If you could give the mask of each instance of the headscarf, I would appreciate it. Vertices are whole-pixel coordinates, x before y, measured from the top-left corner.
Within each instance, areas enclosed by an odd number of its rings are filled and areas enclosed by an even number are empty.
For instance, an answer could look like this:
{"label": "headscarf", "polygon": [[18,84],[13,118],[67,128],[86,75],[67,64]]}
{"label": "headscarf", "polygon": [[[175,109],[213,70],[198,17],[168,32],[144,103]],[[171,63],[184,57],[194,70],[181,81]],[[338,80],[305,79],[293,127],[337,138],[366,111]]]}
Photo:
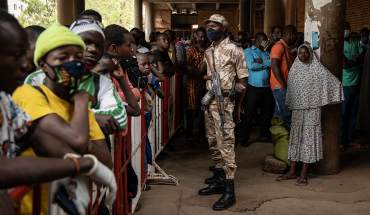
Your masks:
{"label": "headscarf", "polygon": [[286,104],[290,110],[303,109],[309,109],[318,108],[325,105],[339,103],[344,101],[343,87],[340,81],[324,66],[321,63],[313,52],[311,46],[304,44],[298,48],[298,52],[304,46],[309,49],[310,55],[308,62],[301,62],[298,56],[296,59],[289,73],[287,87]]}

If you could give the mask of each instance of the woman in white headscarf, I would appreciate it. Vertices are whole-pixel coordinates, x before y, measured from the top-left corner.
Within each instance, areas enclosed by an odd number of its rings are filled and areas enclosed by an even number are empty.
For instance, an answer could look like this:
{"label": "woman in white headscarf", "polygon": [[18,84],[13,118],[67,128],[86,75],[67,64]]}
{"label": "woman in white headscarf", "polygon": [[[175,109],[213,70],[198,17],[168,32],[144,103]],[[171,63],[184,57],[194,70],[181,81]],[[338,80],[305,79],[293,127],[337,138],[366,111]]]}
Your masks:
{"label": "woman in white headscarf", "polygon": [[296,184],[298,186],[306,186],[308,181],[307,178],[307,172],[308,164],[316,162],[323,158],[321,126],[321,107],[325,105],[334,104],[344,101],[344,96],[341,82],[326,68],[322,65],[313,52],[311,46],[304,44],[298,48],[298,55],[289,73],[287,87],[286,105],[292,112],[292,120],[288,155],[288,159],[291,160],[291,166],[288,173],[277,178],[278,182],[296,178],[296,166],[297,162],[303,162],[303,167],[299,179]]}

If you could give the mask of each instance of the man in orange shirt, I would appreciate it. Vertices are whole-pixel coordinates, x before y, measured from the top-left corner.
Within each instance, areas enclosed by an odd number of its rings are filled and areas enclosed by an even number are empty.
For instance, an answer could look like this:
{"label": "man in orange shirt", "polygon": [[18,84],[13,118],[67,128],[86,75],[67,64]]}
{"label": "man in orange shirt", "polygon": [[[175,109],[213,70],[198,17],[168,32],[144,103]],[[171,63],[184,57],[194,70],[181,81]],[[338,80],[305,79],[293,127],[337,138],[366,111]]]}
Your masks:
{"label": "man in orange shirt", "polygon": [[270,84],[275,100],[275,116],[277,115],[281,117],[284,121],[288,130],[290,131],[291,116],[288,108],[285,104],[288,74],[291,67],[293,63],[293,57],[290,51],[289,46],[294,45],[297,38],[297,30],[293,25],[289,25],[284,28],[283,33],[283,38],[278,41],[274,46],[271,51],[270,55],[271,65],[271,73]]}

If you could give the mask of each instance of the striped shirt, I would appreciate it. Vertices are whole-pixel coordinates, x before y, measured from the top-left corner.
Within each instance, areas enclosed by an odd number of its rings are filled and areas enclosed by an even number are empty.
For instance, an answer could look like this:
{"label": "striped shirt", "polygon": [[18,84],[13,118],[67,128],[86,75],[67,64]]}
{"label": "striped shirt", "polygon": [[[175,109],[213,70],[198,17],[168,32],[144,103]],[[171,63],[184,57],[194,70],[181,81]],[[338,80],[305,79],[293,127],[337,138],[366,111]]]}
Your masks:
{"label": "striped shirt", "polygon": [[[125,103],[121,99],[115,89],[115,86],[113,85],[111,80],[104,76],[100,75],[91,72],[87,75],[86,75],[81,83],[78,87],[78,89],[83,89],[95,96],[96,100],[96,104],[93,108],[90,101],[89,106],[94,113],[95,114],[108,114],[113,116],[117,120],[120,125],[122,132],[127,128],[127,114],[125,108]],[[28,75],[23,84],[29,84],[33,86],[37,86],[43,84],[46,77],[45,73],[41,70],[38,70]],[[99,89],[97,95],[95,95],[95,84],[94,79],[99,78]]]}
{"label": "striped shirt", "polygon": [[[188,75],[187,85],[188,101],[188,109],[198,109],[200,106],[201,100],[203,96],[205,84],[205,79],[204,81],[203,75]],[[186,52],[187,58],[186,65],[192,66],[193,68],[198,69],[203,60],[204,56],[204,51],[203,49],[199,49],[196,45],[189,47],[187,51]]]}

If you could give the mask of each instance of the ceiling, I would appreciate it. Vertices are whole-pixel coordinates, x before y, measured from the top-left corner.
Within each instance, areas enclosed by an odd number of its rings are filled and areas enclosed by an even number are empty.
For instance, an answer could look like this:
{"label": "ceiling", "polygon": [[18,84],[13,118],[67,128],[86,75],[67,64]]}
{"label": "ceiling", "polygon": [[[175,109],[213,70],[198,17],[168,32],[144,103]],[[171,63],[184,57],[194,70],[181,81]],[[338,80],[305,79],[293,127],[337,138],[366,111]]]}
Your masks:
{"label": "ceiling", "polygon": [[[152,2],[155,10],[156,9],[166,10],[170,10],[174,11],[176,8],[179,14],[179,10],[184,9],[185,9],[189,12],[191,10],[197,11],[198,10],[236,10],[237,7],[238,9],[239,4],[239,0],[143,0],[144,3],[148,2]],[[256,4],[256,9],[262,6],[263,6],[265,0],[255,0],[257,5]]]}

